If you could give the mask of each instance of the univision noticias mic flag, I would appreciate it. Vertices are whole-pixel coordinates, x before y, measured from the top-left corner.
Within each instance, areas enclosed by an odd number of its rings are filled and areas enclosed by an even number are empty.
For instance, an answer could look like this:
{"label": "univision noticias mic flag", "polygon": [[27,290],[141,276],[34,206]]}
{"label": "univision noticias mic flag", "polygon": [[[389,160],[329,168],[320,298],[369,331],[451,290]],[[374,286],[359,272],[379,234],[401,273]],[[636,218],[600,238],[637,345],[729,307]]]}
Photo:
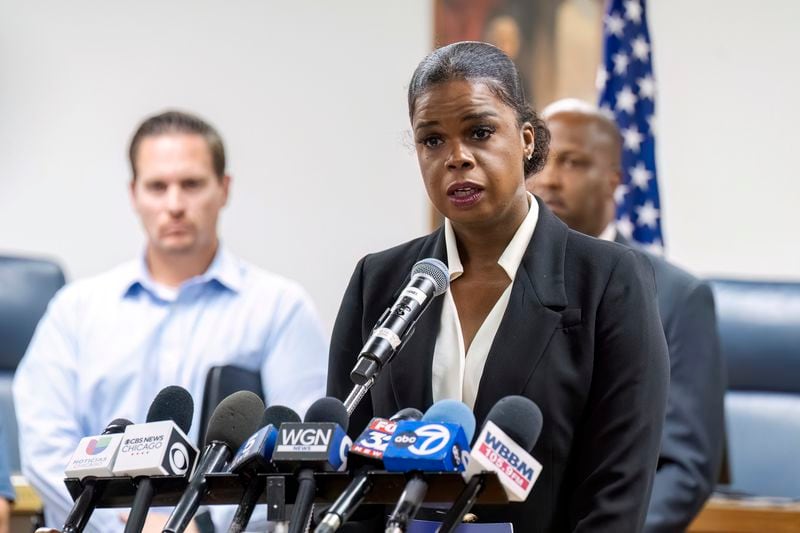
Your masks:
{"label": "univision noticias mic flag", "polygon": [[622,181],[615,193],[617,229],[627,239],[640,244],[651,252],[662,253],[664,245],[661,222],[661,211],[655,161],[655,83],[653,75],[652,56],[644,0],[609,0],[603,27],[604,43],[603,62],[598,71],[597,84],[601,111],[617,123],[622,135],[623,148],[622,159]]}

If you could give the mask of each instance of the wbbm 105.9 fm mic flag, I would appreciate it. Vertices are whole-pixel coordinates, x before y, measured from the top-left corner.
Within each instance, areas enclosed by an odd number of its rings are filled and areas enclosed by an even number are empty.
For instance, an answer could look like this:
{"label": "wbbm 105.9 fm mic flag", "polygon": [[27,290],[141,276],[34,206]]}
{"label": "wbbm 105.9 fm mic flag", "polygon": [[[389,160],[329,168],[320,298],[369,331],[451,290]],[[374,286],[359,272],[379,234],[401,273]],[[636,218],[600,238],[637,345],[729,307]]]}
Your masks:
{"label": "wbbm 105.9 fm mic flag", "polygon": [[531,400],[522,396],[507,396],[498,401],[489,412],[481,432],[475,441],[469,457],[468,464],[463,474],[468,483],[443,520],[438,533],[450,533],[459,525],[464,516],[473,506],[485,483],[483,476],[477,475],[483,472],[495,472],[509,500],[513,502],[525,501],[542,470],[541,464],[529,454],[538,440],[543,424],[543,418],[539,407]]}
{"label": "wbbm 105.9 fm mic flag", "polygon": [[445,293],[449,285],[449,270],[445,264],[435,258],[426,258],[413,265],[409,280],[393,305],[384,312],[361,351],[356,364],[350,375],[353,382],[357,385],[365,385],[376,377],[385,364],[389,362],[413,333],[415,323],[434,298]]}

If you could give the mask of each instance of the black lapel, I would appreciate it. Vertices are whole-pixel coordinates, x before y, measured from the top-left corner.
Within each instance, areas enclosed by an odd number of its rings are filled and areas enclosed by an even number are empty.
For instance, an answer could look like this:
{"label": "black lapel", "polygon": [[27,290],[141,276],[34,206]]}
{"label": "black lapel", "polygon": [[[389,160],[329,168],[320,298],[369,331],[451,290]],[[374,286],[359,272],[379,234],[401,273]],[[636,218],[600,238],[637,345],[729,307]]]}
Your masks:
{"label": "black lapel", "polygon": [[539,205],[539,216],[533,236],[517,272],[507,308],[491,347],[482,376],[474,409],[479,425],[492,407],[502,397],[523,392],[561,319],[560,311],[567,306],[564,272],[564,262],[568,228],[537,198]]}
{"label": "black lapel", "polygon": [[[435,344],[439,329],[444,298],[440,296],[433,301],[425,312],[418,320],[412,337],[407,340],[400,353],[396,355],[389,367],[389,372],[391,383],[398,408],[414,407],[423,411],[432,404],[432,361]],[[430,257],[435,258],[447,263],[445,240],[443,228],[440,228],[425,240],[415,261]],[[407,276],[397,290],[397,294],[392,298],[393,302],[408,280]]]}

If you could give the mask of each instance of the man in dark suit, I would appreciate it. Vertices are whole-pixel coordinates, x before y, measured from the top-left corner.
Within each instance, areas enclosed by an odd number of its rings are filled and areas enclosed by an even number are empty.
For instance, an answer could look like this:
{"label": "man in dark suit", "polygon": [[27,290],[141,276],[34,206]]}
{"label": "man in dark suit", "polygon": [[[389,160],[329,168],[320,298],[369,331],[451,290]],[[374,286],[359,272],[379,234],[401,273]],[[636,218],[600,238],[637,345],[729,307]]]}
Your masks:
{"label": "man in dark suit", "polygon": [[[714,486],[720,465],[724,434],[723,421],[724,371],[717,334],[713,296],[708,285],[660,257],[649,255],[655,272],[660,315],[669,349],[671,376],[666,417],[657,472],[645,528],[648,533],[684,531],[706,500]],[[615,212],[614,193],[621,176],[621,152],[620,135],[616,125],[591,104],[572,99],[555,102],[545,109],[543,114],[551,133],[550,157],[544,171],[527,180],[528,189],[537,195],[571,228],[591,236],[628,245],[627,235],[613,225]]]}

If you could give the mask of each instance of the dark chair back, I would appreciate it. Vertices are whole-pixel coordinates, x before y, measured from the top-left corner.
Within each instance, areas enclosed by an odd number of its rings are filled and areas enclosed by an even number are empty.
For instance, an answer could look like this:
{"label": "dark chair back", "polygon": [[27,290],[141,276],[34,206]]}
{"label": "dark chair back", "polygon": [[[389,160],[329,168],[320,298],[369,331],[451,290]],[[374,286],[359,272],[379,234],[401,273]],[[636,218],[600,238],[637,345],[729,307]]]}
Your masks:
{"label": "dark chair back", "polygon": [[201,447],[204,441],[209,419],[215,408],[224,398],[237,391],[246,390],[253,392],[263,399],[264,395],[260,372],[231,365],[212,367],[208,372],[205,384],[198,437],[198,443]]}
{"label": "dark chair back", "polygon": [[13,472],[19,471],[18,433],[11,389],[14,373],[25,352],[38,323],[52,297],[65,283],[64,275],[59,265],[50,260],[4,256],[0,256],[0,416],[4,424],[7,441],[0,446],[7,446],[10,467]]}
{"label": "dark chair back", "polygon": [[727,457],[731,473],[731,485],[733,489],[756,495],[800,498],[800,463],[797,459],[797,452],[800,448],[800,282],[790,283],[738,280],[712,280],[718,318],[718,325],[721,347],[728,369],[728,391],[726,395]]}

